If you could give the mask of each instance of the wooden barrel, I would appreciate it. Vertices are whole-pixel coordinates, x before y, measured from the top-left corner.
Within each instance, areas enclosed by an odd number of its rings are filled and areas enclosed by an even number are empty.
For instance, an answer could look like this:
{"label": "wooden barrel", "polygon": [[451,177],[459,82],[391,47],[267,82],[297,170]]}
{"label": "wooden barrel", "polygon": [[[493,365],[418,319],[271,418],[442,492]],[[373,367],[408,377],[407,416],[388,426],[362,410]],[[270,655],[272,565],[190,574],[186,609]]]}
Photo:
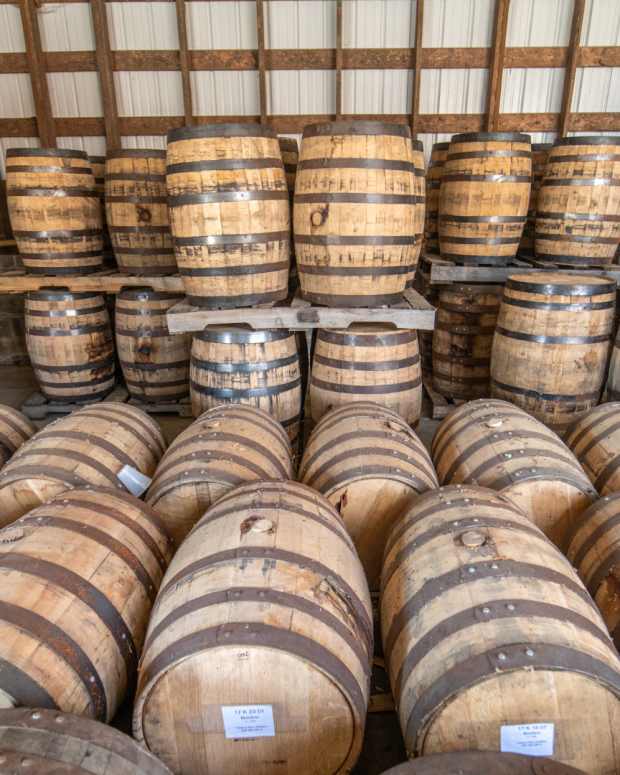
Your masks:
{"label": "wooden barrel", "polygon": [[291,200],[294,194],[295,186],[296,173],[299,155],[298,141],[294,138],[282,137],[278,137],[278,141],[283,163],[287,186]]}
{"label": "wooden barrel", "polygon": [[597,498],[597,494],[577,459],[555,433],[523,410],[508,402],[490,399],[480,399],[455,408],[441,423],[433,440],[432,457],[441,484],[475,484],[495,490],[508,498],[525,514],[564,552],[574,528],[583,517],[584,510]]}
{"label": "wooden barrel", "polygon": [[0,531],[0,625],[4,634],[0,642],[0,707],[28,706],[57,709],[110,722],[133,681],[151,607],[171,555],[171,542],[157,516],[141,500],[103,488],[73,490],[59,495]]}
{"label": "wooden barrel", "polygon": [[588,477],[601,496],[620,491],[620,402],[611,402],[594,407],[568,428],[565,435],[565,442],[576,456]]}
{"label": "wooden barrel", "polygon": [[165,448],[165,442],[158,425],[145,412],[126,404],[106,402],[80,409],[43,428],[18,450],[0,472],[0,524],[5,525],[58,494],[71,489],[91,486],[113,488],[126,493],[127,487],[118,476],[127,466],[148,477],[152,476]]}
{"label": "wooden barrel", "polygon": [[20,708],[12,710],[0,710],[0,763],[4,775],[19,775],[24,772],[53,775],[172,775],[167,767],[128,736],[108,725],[79,716],[45,709]]}
{"label": "wooden barrel", "polygon": [[543,178],[546,164],[550,149],[553,147],[553,143],[541,143],[537,144],[532,144],[532,179],[527,216],[519,248],[519,252],[528,257],[533,257],[535,254],[535,225],[538,194]]}
{"label": "wooden barrel", "polygon": [[12,228],[25,269],[31,274],[56,275],[81,275],[99,271],[102,266],[102,224],[99,199],[88,155],[84,152],[64,149],[14,148],[6,151],[6,169],[8,204]]}
{"label": "wooden barrel", "polygon": [[432,360],[433,386],[442,395],[453,398],[472,399],[490,395],[490,365],[493,340],[502,294],[502,286],[492,285],[469,285],[453,284],[442,288],[439,292],[435,326],[432,337]]}
{"label": "wooden barrel", "polygon": [[407,750],[411,756],[467,750],[500,750],[502,737],[519,733],[514,727],[525,724],[546,724],[546,743],[555,759],[595,775],[614,772],[617,767],[617,743],[614,731],[620,723],[620,660],[598,611],[569,562],[530,520],[502,496],[482,487],[455,485],[423,494],[395,525],[387,543],[382,575],[381,622],[386,660]]}
{"label": "wooden barrel", "polygon": [[[89,159],[94,178],[95,188],[99,199],[102,222],[102,237],[104,253],[104,264],[107,265],[109,254],[112,248],[106,216],[105,203],[105,170],[106,156],[94,156],[90,155]],[[115,263],[112,259],[112,268],[116,267]]]}
{"label": "wooden barrel", "polygon": [[531,138],[528,134],[480,132],[455,135],[452,139],[444,166],[440,194],[439,217],[439,238],[442,257],[460,264],[505,266],[517,253],[528,209],[531,179]]}
{"label": "wooden barrel", "polygon": [[414,230],[415,244],[412,253],[412,263],[406,277],[406,288],[413,288],[417,265],[420,257],[424,239],[425,218],[426,204],[426,175],[424,153],[424,148],[421,141],[412,141],[412,153],[414,168],[414,194],[416,198],[416,202],[414,206]]}
{"label": "wooden barrel", "polygon": [[0,404],[0,468],[7,462],[21,445],[37,432],[37,428],[33,424],[24,414],[10,406],[4,404]]}
{"label": "wooden barrel", "polygon": [[416,425],[420,419],[422,404],[422,383],[417,331],[404,329],[395,331],[389,326],[379,325],[353,325],[348,329],[318,330],[314,347],[313,366],[310,381],[310,397],[312,417],[316,423],[330,409],[361,401],[371,401],[392,410],[401,416],[411,425]]}
{"label": "wooden barrel", "polygon": [[238,326],[213,326],[194,336],[191,353],[190,370],[190,392],[194,417],[198,417],[206,410],[224,403],[247,404],[263,409],[282,424],[293,443],[298,437],[302,405],[301,374],[299,357],[295,335],[285,330],[255,331]]}
{"label": "wooden barrel", "polygon": [[614,324],[615,331],[609,364],[606,383],[606,401],[620,401],[620,325],[619,327],[620,305],[619,296],[617,291],[616,302],[616,314]]}
{"label": "wooden barrel", "polygon": [[0,294],[0,366],[15,365],[26,365],[30,363],[27,349],[24,318],[24,294]]}
{"label": "wooden barrel", "polygon": [[116,150],[108,154],[105,170],[106,211],[112,244],[118,267],[121,272],[139,275],[152,276],[173,274],[177,272],[169,220],[166,187],[166,150],[131,149],[127,150]]}
{"label": "wooden barrel", "polygon": [[[385,771],[382,775],[587,775],[581,771],[548,758],[538,756],[482,751],[464,751],[456,753],[442,753],[421,757],[407,762]],[[523,750],[531,749],[531,744],[524,739]],[[536,745],[540,744],[535,740]]]}
{"label": "wooden barrel", "polygon": [[210,506],[234,488],[249,482],[293,478],[290,442],[282,426],[267,413],[255,407],[235,404],[218,406],[207,411],[174,439],[157,468],[145,500],[160,516],[178,547],[189,531]]}
{"label": "wooden barrel", "polygon": [[174,293],[155,292],[147,288],[124,289],[116,296],[115,325],[116,342],[124,378],[131,397],[149,403],[176,402],[189,394],[189,364],[191,341],[191,334],[169,334],[165,312],[184,297]]}
{"label": "wooden barrel", "polygon": [[535,247],[538,260],[562,266],[588,268],[613,264],[620,237],[620,137],[597,135],[565,137],[556,140],[549,154],[538,198],[535,228]]}
{"label": "wooden barrel", "polygon": [[[431,285],[430,281],[432,265],[428,256],[424,250],[420,256],[413,283],[413,287],[434,307],[438,307],[439,295],[438,286]],[[418,330],[418,339],[421,361],[421,368],[424,379],[432,380],[432,347],[433,331]]]}
{"label": "wooden barrel", "polygon": [[535,274],[513,275],[506,282],[493,343],[491,363],[491,396],[515,403],[548,425],[560,430],[598,403],[606,370],[615,306],[615,282],[607,278],[547,272],[540,272]]}
{"label": "wooden barrel", "polygon": [[305,449],[299,473],[299,480],[319,491],[337,508],[354,542],[372,590],[378,587],[383,551],[388,534],[392,526],[422,492],[438,487],[437,477],[428,453],[420,440],[399,415],[377,404],[362,402],[340,407],[325,415],[312,432]]}
{"label": "wooden barrel", "polygon": [[400,302],[408,274],[414,270],[419,248],[418,242],[420,194],[424,189],[424,179],[417,180],[410,129],[406,125],[364,121],[312,124],[304,129],[296,180],[294,216],[295,247],[302,293],[309,301],[330,306],[376,306]]}
{"label": "wooden barrel", "polygon": [[27,347],[36,378],[42,393],[50,400],[73,402],[95,401],[104,397],[114,388],[115,380],[114,343],[109,318],[103,295],[89,292],[73,293],[63,290],[48,289],[27,294],[25,305],[25,322]]}
{"label": "wooden barrel", "polygon": [[433,144],[426,179],[426,207],[424,237],[424,250],[434,254],[439,254],[439,204],[440,188],[444,165],[448,154],[450,142],[440,142]]}
{"label": "wooden barrel", "polygon": [[350,772],[360,752],[367,708],[373,635],[370,600],[364,575],[353,545],[336,511],[320,494],[294,482],[268,482],[240,487],[213,505],[178,550],[165,577],[151,617],[141,664],[134,714],[134,736],[175,772],[236,775],[250,767],[255,775]]}
{"label": "wooden barrel", "polygon": [[169,132],[167,150],[167,188],[169,197],[170,219],[177,263],[190,304],[206,307],[240,307],[271,303],[285,299],[287,294],[290,256],[290,223],[287,185],[277,136],[271,128],[252,123],[236,124],[223,123],[176,129]]}

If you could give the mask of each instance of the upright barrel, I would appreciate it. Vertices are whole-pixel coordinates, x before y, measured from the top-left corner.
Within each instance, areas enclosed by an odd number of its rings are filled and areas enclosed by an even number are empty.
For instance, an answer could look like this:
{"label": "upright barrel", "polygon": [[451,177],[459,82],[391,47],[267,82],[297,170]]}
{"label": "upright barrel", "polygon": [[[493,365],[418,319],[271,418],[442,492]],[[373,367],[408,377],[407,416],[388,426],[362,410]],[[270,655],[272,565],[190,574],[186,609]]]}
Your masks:
{"label": "upright barrel", "polygon": [[51,275],[81,275],[99,271],[102,266],[102,221],[99,197],[88,155],[84,152],[64,149],[14,148],[6,152],[6,169],[8,204],[11,224],[24,267],[30,274]]}
{"label": "upright barrel", "polygon": [[246,124],[213,124],[172,130],[168,135],[167,156],[167,178],[168,202],[177,263],[190,304],[206,307],[239,307],[273,303],[287,296],[290,253],[289,195],[277,135],[268,127],[246,122]]}
{"label": "upright barrel", "polygon": [[423,178],[417,179],[410,129],[405,125],[360,121],[310,125],[304,129],[296,180],[294,216],[295,248],[302,293],[309,301],[330,306],[376,306],[398,302],[401,298],[408,274],[414,271],[418,253],[419,209],[424,188]]}
{"label": "upright barrel", "polygon": [[548,725],[541,729],[546,747],[558,761],[596,775],[614,772],[617,767],[617,743],[614,732],[620,722],[620,659],[594,603],[569,562],[519,510],[502,496],[481,487],[456,485],[423,494],[395,525],[387,543],[382,576],[381,623],[386,660],[407,750],[411,756],[471,750],[500,751],[504,735],[519,736],[519,725]]}
{"label": "upright barrel", "polygon": [[96,401],[106,396],[114,387],[115,377],[114,344],[109,318],[103,295],[89,292],[75,293],[62,290],[44,290],[30,293],[26,296],[25,310],[26,340],[31,362],[42,393],[50,400],[73,402]]}
{"label": "upright barrel", "polygon": [[415,244],[412,253],[412,263],[406,277],[406,288],[413,287],[416,270],[423,246],[426,208],[426,176],[424,152],[422,141],[412,141],[412,154],[414,169],[414,193],[415,197],[414,214],[414,230]]}
{"label": "upright barrel", "polygon": [[36,433],[37,429],[27,417],[19,411],[10,406],[4,404],[0,404],[0,468],[9,460],[19,447]]}
{"label": "upright barrel", "polygon": [[164,580],[150,622],[142,659],[134,712],[134,736],[174,771],[194,775],[207,772],[232,775],[251,769],[257,775],[273,775],[274,771],[312,775],[350,773],[361,749],[369,691],[372,632],[370,600],[363,571],[351,541],[336,511],[321,495],[295,482],[267,482],[239,487],[210,508],[178,550]]}
{"label": "upright barrel", "polygon": [[519,252],[528,257],[533,257],[535,254],[535,226],[538,195],[544,175],[547,160],[550,150],[554,145],[550,143],[540,143],[536,144],[532,144],[532,181],[527,216],[519,248]]}
{"label": "upright barrel", "polygon": [[123,289],[116,297],[115,320],[116,343],[123,375],[130,395],[137,400],[149,403],[176,402],[189,394],[189,365],[191,342],[191,334],[169,334],[166,315],[169,308],[181,301],[183,297],[173,293],[155,292],[148,288]]}
{"label": "upright barrel", "polygon": [[109,231],[106,217],[105,204],[105,170],[106,156],[94,156],[90,155],[89,159],[94,178],[95,188],[99,199],[102,222],[102,238],[104,254],[104,264],[108,264],[109,253],[111,246]]}
{"label": "upright barrel", "polygon": [[106,214],[116,261],[121,272],[139,275],[152,276],[173,274],[177,272],[169,220],[166,187],[166,151],[149,149],[114,150],[108,154],[105,170],[105,190]]}
{"label": "upright barrel", "polygon": [[582,416],[568,428],[565,437],[566,443],[578,459],[585,472],[600,495],[606,495],[620,491],[620,402],[603,403],[593,408]]}
{"label": "upright barrel", "polygon": [[296,173],[299,155],[299,149],[297,140],[295,138],[279,137],[278,141],[283,163],[287,186],[291,200],[291,205],[295,187]]}
{"label": "upright barrel", "polygon": [[538,198],[535,229],[535,247],[538,260],[561,266],[585,268],[612,265],[620,240],[620,137],[596,135],[565,137],[556,140],[549,154]]}
{"label": "upright barrel", "polygon": [[561,430],[598,402],[605,375],[614,317],[615,299],[615,282],[607,278],[549,272],[541,272],[534,274],[510,276],[506,283],[493,343],[491,365],[491,396],[513,402],[556,430]]}
{"label": "upright barrel", "polygon": [[453,284],[439,290],[435,328],[432,335],[432,364],[433,386],[441,394],[448,397],[468,400],[489,395],[490,385],[490,365],[493,340],[501,299],[502,287],[491,285],[471,285]]}
{"label": "upright barrel", "polygon": [[440,194],[439,221],[439,238],[442,257],[460,264],[505,266],[516,254],[521,238],[529,203],[531,179],[531,137],[520,133],[483,132],[453,135],[444,166]]}
{"label": "upright barrel", "polygon": [[315,342],[312,371],[310,381],[310,397],[312,417],[316,423],[330,409],[348,405],[353,402],[370,401],[392,410],[404,418],[410,425],[416,425],[420,418],[422,405],[422,383],[417,331],[405,329],[394,331],[389,326],[380,325],[354,325],[348,329],[318,330]]}
{"label": "upright barrel", "polygon": [[426,208],[424,236],[424,250],[439,255],[439,202],[441,181],[450,143],[446,142],[438,142],[433,145],[426,177]]}
{"label": "upright barrel", "polygon": [[[464,751],[456,753],[442,753],[416,758],[387,771],[382,775],[483,775],[568,775],[587,775],[581,771],[545,757],[508,753],[501,753],[485,751]],[[537,748],[541,744],[537,739],[534,743]],[[524,749],[531,748],[531,745],[523,745]]]}

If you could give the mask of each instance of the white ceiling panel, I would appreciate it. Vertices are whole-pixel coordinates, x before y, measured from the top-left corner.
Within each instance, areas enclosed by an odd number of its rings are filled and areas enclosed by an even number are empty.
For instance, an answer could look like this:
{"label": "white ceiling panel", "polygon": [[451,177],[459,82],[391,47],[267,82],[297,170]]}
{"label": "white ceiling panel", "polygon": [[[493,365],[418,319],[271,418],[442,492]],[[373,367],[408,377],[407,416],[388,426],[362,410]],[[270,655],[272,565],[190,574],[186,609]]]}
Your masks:
{"label": "white ceiling panel", "polygon": [[237,2],[228,2],[224,0],[209,2],[204,2],[200,0],[194,0],[186,5],[188,33],[188,44],[191,49],[257,49],[256,14],[256,6],[254,0],[241,0]]}
{"label": "white ceiling panel", "polygon": [[40,7],[38,16],[43,51],[75,51],[94,50],[96,46],[91,11],[88,3],[78,2],[74,3],[64,3],[46,4]]}

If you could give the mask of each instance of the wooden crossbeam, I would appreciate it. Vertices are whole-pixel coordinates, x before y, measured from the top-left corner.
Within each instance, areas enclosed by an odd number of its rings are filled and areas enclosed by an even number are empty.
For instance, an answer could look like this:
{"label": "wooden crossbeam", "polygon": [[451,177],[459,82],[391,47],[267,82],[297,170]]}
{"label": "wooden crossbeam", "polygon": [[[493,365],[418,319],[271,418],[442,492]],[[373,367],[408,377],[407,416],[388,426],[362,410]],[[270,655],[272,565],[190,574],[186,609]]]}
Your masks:
{"label": "wooden crossbeam", "polygon": [[579,57],[580,44],[585,8],[585,0],[574,0],[570,39],[568,49],[568,61],[566,65],[559,125],[559,130],[560,136],[566,135],[570,128],[571,111],[576,74],[577,65]]}
{"label": "wooden crossbeam", "polygon": [[105,0],[90,0],[90,4],[96,43],[96,58],[102,93],[104,113],[103,121],[106,139],[107,151],[120,148],[121,144],[115,86],[112,66],[107,15]]}
{"label": "wooden crossbeam", "polygon": [[193,118],[193,110],[191,84],[189,54],[187,29],[186,10],[185,0],[176,0],[176,13],[179,47],[179,64],[181,72],[184,112],[184,116],[186,125],[192,124]]}
{"label": "wooden crossbeam", "polygon": [[260,122],[264,124],[267,120],[267,95],[266,72],[265,49],[265,36],[264,7],[263,0],[255,0],[256,4],[256,23],[257,35],[258,57],[259,95]]}
{"label": "wooden crossbeam", "polygon": [[342,80],[343,54],[343,15],[342,0],[337,0],[336,7],[336,50],[335,73],[335,97],[336,109],[335,111],[337,120],[341,118],[343,109]]}
{"label": "wooden crossbeam", "polygon": [[37,9],[34,0],[20,0],[19,4],[26,49],[25,57],[30,74],[36,117],[36,129],[29,134],[38,136],[43,147],[56,147],[56,135],[47,80],[45,71],[37,13]]}
{"label": "wooden crossbeam", "polygon": [[496,0],[494,16],[494,33],[488,84],[486,111],[486,131],[495,131],[500,111],[501,95],[505,59],[507,28],[510,5],[510,0]]}

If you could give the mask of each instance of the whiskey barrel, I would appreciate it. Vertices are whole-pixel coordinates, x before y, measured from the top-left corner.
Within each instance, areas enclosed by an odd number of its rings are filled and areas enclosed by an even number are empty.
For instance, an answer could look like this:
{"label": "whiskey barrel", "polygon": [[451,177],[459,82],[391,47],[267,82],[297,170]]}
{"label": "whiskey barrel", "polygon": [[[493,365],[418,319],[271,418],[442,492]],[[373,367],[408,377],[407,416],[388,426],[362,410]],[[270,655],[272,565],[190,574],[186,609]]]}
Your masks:
{"label": "whiskey barrel", "polygon": [[468,285],[454,284],[443,288],[439,292],[435,327],[432,337],[432,360],[433,386],[441,394],[449,398],[472,399],[490,395],[490,365],[493,340],[502,294],[502,286],[490,285]]}
{"label": "whiskey barrel", "polygon": [[550,143],[541,143],[537,144],[532,144],[532,181],[527,216],[519,248],[519,252],[528,257],[533,257],[535,254],[535,226],[538,195],[543,178],[546,164],[550,149],[554,146]]}
{"label": "whiskey barrel", "polygon": [[[434,307],[438,307],[439,295],[438,286],[430,284],[430,280],[432,265],[429,257],[424,250],[420,256],[413,283],[413,287]],[[418,339],[421,361],[421,368],[424,379],[432,380],[432,349],[433,331],[418,330]]]}
{"label": "whiskey barrel", "polygon": [[390,326],[380,325],[353,325],[348,329],[318,330],[314,347],[313,366],[310,381],[310,397],[312,418],[317,423],[328,410],[360,401],[371,401],[392,410],[401,416],[411,425],[416,425],[420,418],[422,405],[422,383],[417,331],[404,329],[394,331]]}
{"label": "whiskey barrel", "polygon": [[148,477],[152,476],[165,448],[165,442],[157,424],[145,413],[135,407],[125,404],[108,402],[82,408],[42,429],[18,450],[0,472],[0,524],[5,525],[58,494],[72,489],[94,486],[112,488],[125,492],[127,488],[118,475],[127,465]]}
{"label": "whiskey barrel", "polygon": [[588,477],[600,495],[607,495],[620,490],[620,402],[611,402],[594,407],[568,428],[565,437],[565,442],[576,456]]}
{"label": "whiskey barrel", "polygon": [[177,547],[209,507],[234,488],[249,482],[293,478],[290,442],[282,426],[267,413],[255,407],[236,404],[218,406],[204,413],[173,440],[157,468],[145,500],[160,515]]}
{"label": "whiskey barrel", "polygon": [[528,209],[531,180],[531,137],[520,133],[482,132],[453,135],[444,166],[440,194],[439,217],[439,243],[442,257],[460,264],[505,266],[517,253]]}
{"label": "whiskey barrel", "polygon": [[414,233],[415,243],[412,252],[412,263],[406,277],[406,288],[413,287],[416,271],[424,240],[424,235],[426,204],[426,175],[424,153],[424,148],[421,141],[412,141],[412,155],[414,167],[414,193],[416,200],[414,207]]}
{"label": "whiskey barrel", "polygon": [[104,264],[107,266],[109,258],[112,260],[112,268],[116,268],[115,262],[109,254],[112,248],[106,216],[105,203],[105,170],[106,156],[94,156],[90,155],[89,159],[94,178],[95,185],[95,189],[99,198],[102,223],[102,239],[104,254]]}
{"label": "whiskey barrel", "polygon": [[417,179],[410,129],[404,125],[366,121],[312,124],[304,129],[296,180],[294,216],[295,247],[302,293],[309,301],[330,306],[376,306],[398,302],[402,296],[408,274],[414,270],[419,248],[417,234],[421,193],[424,189],[424,178]]}
{"label": "whiskey barrel", "polygon": [[11,225],[27,273],[47,275],[81,275],[99,271],[102,266],[102,224],[99,199],[88,155],[84,152],[64,149],[14,148],[6,152],[6,171],[8,203]]}
{"label": "whiskey barrel", "polygon": [[606,370],[615,306],[615,281],[606,278],[541,271],[535,274],[511,276],[506,282],[493,343],[491,363],[491,396],[515,403],[548,425],[560,430],[598,403]]}
{"label": "whiskey barrel", "polygon": [[[456,753],[442,753],[421,757],[407,762],[385,771],[382,775],[580,775],[587,775],[581,771],[545,757],[507,753],[480,751],[465,751]],[[537,748],[540,744],[539,740],[534,740],[534,746],[528,740],[523,748]]]}
{"label": "whiskey barrel", "polygon": [[385,655],[406,747],[411,756],[467,750],[499,750],[502,728],[527,724],[553,724],[553,758],[593,774],[604,775],[618,767],[614,731],[620,722],[620,660],[597,609],[568,561],[529,519],[504,497],[481,487],[455,485],[423,494],[396,524],[388,540],[382,574],[381,622]]}
{"label": "whiskey barrel", "polygon": [[49,289],[27,294],[25,305],[25,322],[27,347],[36,378],[43,394],[50,400],[73,402],[96,401],[106,396],[114,387],[115,379],[114,344],[109,318],[103,295],[89,292],[79,293]]}
{"label": "whiskey barrel", "polygon": [[7,462],[21,445],[37,432],[36,428],[33,424],[24,414],[10,406],[4,404],[0,404],[0,468]]}
{"label": "whiskey barrel", "polygon": [[224,403],[247,404],[263,409],[282,424],[293,443],[298,437],[302,405],[301,374],[299,357],[295,335],[285,330],[254,331],[240,326],[213,326],[194,336],[191,353],[190,368],[190,392],[194,417],[198,417],[206,410]]}
{"label": "whiskey barrel", "polygon": [[149,613],[171,554],[171,543],[157,516],[142,502],[132,496],[97,488],[67,491],[31,511],[14,524],[0,530],[0,624],[4,635],[0,642],[0,707],[28,706],[56,709],[110,722],[134,680]]}
{"label": "whiskey barrel", "polygon": [[175,274],[177,270],[169,222],[166,187],[166,150],[131,149],[127,150],[116,150],[108,154],[105,170],[105,191],[106,211],[112,243],[118,267],[121,272],[139,275],[152,276]]}
{"label": "whiskey barrel", "polygon": [[431,454],[441,484],[476,484],[499,492],[510,500],[564,552],[574,528],[583,518],[583,512],[597,497],[596,491],[576,458],[555,433],[523,410],[508,402],[490,399],[482,399],[467,403],[451,412],[440,424],[433,441]]}
{"label": "whiskey barrel", "polygon": [[116,299],[115,322],[116,343],[124,378],[130,395],[138,400],[150,403],[176,402],[189,394],[189,364],[191,341],[191,334],[169,334],[166,315],[168,309],[182,300],[182,296],[173,293],[155,292],[147,288],[121,290]]}
{"label": "whiskey barrel", "polygon": [[24,772],[31,772],[50,775],[172,775],[167,767],[128,736],[108,725],[72,714],[66,714],[44,709],[20,708],[11,710],[0,710],[0,763],[4,775],[17,775]]}
{"label": "whiskey barrel", "polygon": [[315,427],[306,445],[299,472],[299,480],[322,493],[338,510],[354,542],[372,590],[378,586],[383,551],[388,534],[392,526],[422,492],[438,487],[436,474],[427,451],[418,437],[398,414],[376,404],[364,402],[341,407],[330,412]]}
{"label": "whiskey barrel", "polygon": [[292,205],[292,198],[294,194],[295,186],[296,173],[299,155],[298,141],[294,138],[282,137],[278,137],[278,141],[283,163],[287,186]]}
{"label": "whiskey barrel", "polygon": [[424,236],[424,250],[439,255],[439,201],[441,181],[450,143],[446,142],[433,143],[426,179],[426,208]]}
{"label": "whiskey barrel", "polygon": [[256,775],[273,775],[276,760],[278,771],[289,773],[349,773],[361,750],[368,696],[373,637],[370,600],[363,572],[351,541],[336,511],[321,495],[295,482],[266,482],[246,485],[231,492],[210,508],[178,550],[165,577],[151,617],[141,664],[134,713],[134,736],[175,772],[235,775],[250,767]]}
{"label": "whiskey barrel", "polygon": [[596,135],[565,137],[557,139],[549,153],[538,198],[535,228],[535,247],[538,260],[562,266],[586,268],[612,265],[620,239],[620,138],[611,136]]}
{"label": "whiskey barrel", "polygon": [[223,123],[176,129],[169,132],[167,150],[167,185],[171,227],[177,263],[190,304],[206,307],[243,307],[280,301],[287,296],[290,253],[289,195],[277,136],[271,128],[252,123],[238,124]]}

